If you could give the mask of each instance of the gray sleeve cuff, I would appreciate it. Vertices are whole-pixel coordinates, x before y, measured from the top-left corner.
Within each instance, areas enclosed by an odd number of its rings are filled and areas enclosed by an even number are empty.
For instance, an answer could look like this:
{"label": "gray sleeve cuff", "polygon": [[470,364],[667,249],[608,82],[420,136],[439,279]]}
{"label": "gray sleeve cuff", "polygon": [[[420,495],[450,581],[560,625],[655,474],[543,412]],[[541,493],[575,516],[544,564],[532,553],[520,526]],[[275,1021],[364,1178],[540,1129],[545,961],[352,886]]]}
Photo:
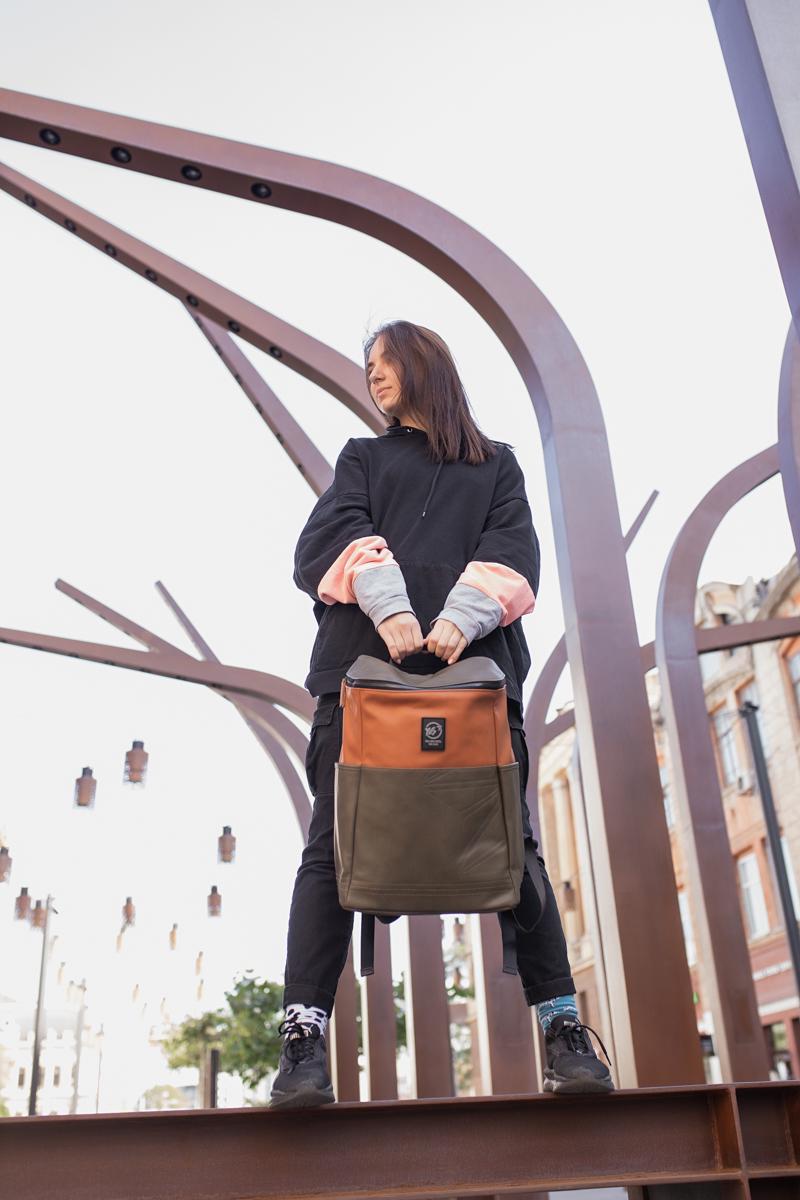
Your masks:
{"label": "gray sleeve cuff", "polygon": [[503,617],[503,609],[500,603],[479,589],[464,583],[456,583],[446,598],[444,608],[435,619],[444,619],[450,621],[459,628],[469,644],[478,639],[486,636],[498,626]]}
{"label": "gray sleeve cuff", "polygon": [[360,608],[372,621],[376,629],[386,618],[400,612],[413,612],[407,593],[405,581],[398,563],[389,563],[362,571],[355,577],[353,588]]}

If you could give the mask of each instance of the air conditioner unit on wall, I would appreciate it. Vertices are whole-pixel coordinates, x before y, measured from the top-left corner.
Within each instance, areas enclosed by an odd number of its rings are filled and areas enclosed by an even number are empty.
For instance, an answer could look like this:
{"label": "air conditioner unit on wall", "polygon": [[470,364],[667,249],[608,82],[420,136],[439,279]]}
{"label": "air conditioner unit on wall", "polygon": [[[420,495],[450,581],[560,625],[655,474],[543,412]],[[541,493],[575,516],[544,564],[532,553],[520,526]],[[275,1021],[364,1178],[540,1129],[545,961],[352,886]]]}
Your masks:
{"label": "air conditioner unit on wall", "polygon": [[753,786],[752,776],[748,770],[742,770],[737,776],[737,789],[740,793],[743,792],[752,790]]}

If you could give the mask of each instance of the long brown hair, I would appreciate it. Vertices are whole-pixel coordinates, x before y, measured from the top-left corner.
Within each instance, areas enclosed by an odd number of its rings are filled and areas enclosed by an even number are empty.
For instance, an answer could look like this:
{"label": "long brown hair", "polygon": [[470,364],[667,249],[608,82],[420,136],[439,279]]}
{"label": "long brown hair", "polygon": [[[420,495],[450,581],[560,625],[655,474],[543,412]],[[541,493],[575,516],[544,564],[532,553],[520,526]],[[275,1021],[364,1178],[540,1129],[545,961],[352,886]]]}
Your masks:
{"label": "long brown hair", "polygon": [[[402,319],[385,323],[369,334],[363,345],[365,370],[369,390],[369,374],[367,365],[373,345],[379,336],[383,337],[384,353],[396,370],[401,383],[401,397],[404,408],[424,425],[428,438],[428,455],[434,461],[464,461],[475,466],[493,457],[498,451],[497,445],[480,431],[472,415],[467,396],[448,346],[440,336],[427,328]],[[380,413],[388,422],[387,428],[400,425],[400,418]]]}

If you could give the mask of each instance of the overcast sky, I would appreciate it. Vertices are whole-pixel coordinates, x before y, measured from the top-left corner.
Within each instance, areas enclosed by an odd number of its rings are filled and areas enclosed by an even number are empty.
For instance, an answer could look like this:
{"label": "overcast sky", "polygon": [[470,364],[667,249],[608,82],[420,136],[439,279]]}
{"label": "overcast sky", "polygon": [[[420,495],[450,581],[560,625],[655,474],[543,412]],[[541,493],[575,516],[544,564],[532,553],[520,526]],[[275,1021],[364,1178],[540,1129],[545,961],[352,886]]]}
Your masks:
{"label": "overcast sky", "polygon": [[[680,524],[718,477],[776,440],[777,385],[788,310],[709,10],[697,0],[498,0],[409,0],[403,5],[180,0],[120,3],[1,0],[0,82],[8,88],[339,163],[403,185],[456,213],[512,256],[552,301],[577,341],[597,388],[606,422],[623,528],[628,527],[654,487],[661,495],[628,557],[641,641],[651,640],[660,573]],[[188,650],[192,650],[152,585],[162,579],[223,661],[275,673],[302,685],[316,628],[311,603],[291,582],[293,546],[316,498],[177,302],[12,198],[0,193],[1,322],[0,489],[4,538],[0,625],[132,646],[130,641],[53,589],[59,576]],[[12,928],[13,898],[22,886],[57,898],[58,954],[71,977],[87,977],[92,1015],[132,1043],[141,1024],[128,997],[137,980],[152,1013],[168,991],[178,1018],[197,950],[206,950],[208,1004],[244,969],[282,980],[287,912],[302,841],[278,776],[234,708],[201,687],[0,645],[0,717],[3,749],[0,827],[15,859],[9,887],[0,888],[0,961],[17,963],[0,988],[23,999],[35,993],[32,932]],[[564,626],[538,428],[526,390],[499,341],[453,290],[402,254],[339,226],[0,139],[1,160],[223,284],[359,362],[362,337],[382,319],[405,318],[433,327],[449,342],[482,430],[517,446],[543,554],[539,601],[523,623],[533,659],[524,699]],[[702,580],[771,576],[794,550],[779,485],[774,480],[725,520],[704,564]],[[347,438],[371,432],[335,400],[248,346],[248,354],[332,464]],[[134,738],[143,738],[152,761],[146,789],[121,785],[124,754]],[[89,764],[99,781],[94,811],[72,808],[73,780]],[[114,943],[126,894],[134,897],[138,922],[122,955]],[[239,838],[236,864],[218,866],[215,841],[225,822]],[[212,882],[223,892],[223,918],[209,921],[204,900]],[[167,950],[171,923],[179,923],[179,953]],[[555,700],[571,697],[566,675]]]}

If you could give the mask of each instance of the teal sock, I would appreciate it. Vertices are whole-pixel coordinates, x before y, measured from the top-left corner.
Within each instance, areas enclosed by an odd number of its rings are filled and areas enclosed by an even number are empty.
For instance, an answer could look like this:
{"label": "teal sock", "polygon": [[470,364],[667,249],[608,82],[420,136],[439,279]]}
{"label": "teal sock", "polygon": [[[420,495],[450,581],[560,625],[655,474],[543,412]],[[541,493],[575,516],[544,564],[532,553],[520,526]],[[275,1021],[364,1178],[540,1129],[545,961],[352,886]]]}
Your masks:
{"label": "teal sock", "polygon": [[579,1016],[575,1001],[575,997],[573,993],[544,1001],[536,1005],[537,1016],[543,1032],[546,1032],[553,1018],[558,1015],[568,1016],[579,1022]]}

